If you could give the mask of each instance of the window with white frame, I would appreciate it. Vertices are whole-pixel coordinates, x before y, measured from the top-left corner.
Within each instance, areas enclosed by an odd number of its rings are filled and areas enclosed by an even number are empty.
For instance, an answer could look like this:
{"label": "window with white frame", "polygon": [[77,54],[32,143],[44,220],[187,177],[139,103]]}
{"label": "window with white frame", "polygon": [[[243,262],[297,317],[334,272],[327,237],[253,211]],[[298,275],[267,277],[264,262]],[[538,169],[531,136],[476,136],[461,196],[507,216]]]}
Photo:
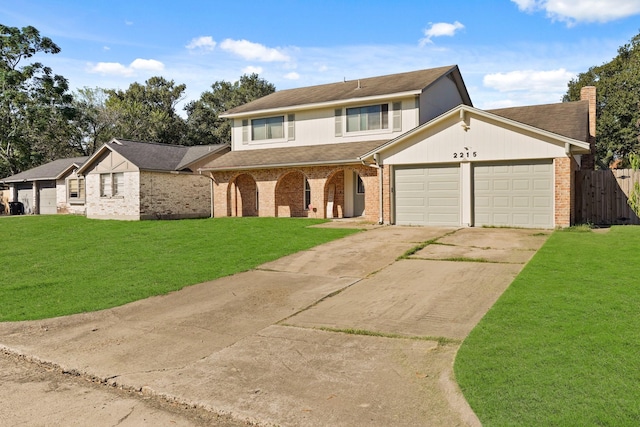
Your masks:
{"label": "window with white frame", "polygon": [[67,179],[67,198],[69,202],[80,202],[85,200],[85,183],[84,178],[77,177],[79,178],[71,178]]}
{"label": "window with white frame", "polygon": [[347,125],[346,132],[356,132],[385,129],[388,129],[388,116],[389,108],[388,104],[382,104],[378,105],[366,106],[346,109]]}
{"label": "window with white frame", "polygon": [[100,174],[100,197],[120,197],[124,195],[124,173],[120,172],[121,173],[108,173]]}
{"label": "window with white frame", "polygon": [[251,132],[252,140],[257,140],[280,139],[284,138],[284,116],[279,116],[277,117],[255,119],[251,120]]}

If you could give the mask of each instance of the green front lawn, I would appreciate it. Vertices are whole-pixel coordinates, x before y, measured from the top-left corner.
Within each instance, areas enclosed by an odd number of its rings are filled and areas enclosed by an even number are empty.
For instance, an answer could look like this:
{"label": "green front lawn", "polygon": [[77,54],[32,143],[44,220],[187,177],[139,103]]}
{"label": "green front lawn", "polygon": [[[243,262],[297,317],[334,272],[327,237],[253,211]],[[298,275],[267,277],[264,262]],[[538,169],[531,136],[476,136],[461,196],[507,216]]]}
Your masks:
{"label": "green front lawn", "polygon": [[484,426],[640,426],[640,227],[614,227],[607,233],[564,230],[555,232],[460,347],[455,364],[456,378],[466,398]]}
{"label": "green front lawn", "polygon": [[358,231],[351,229],[307,228],[323,220],[280,218],[226,218],[173,221],[98,221],[76,216],[26,216],[20,217],[0,218],[0,321],[10,321],[46,318],[113,307],[154,295],[163,294],[194,284],[248,270],[268,261],[339,238]]}

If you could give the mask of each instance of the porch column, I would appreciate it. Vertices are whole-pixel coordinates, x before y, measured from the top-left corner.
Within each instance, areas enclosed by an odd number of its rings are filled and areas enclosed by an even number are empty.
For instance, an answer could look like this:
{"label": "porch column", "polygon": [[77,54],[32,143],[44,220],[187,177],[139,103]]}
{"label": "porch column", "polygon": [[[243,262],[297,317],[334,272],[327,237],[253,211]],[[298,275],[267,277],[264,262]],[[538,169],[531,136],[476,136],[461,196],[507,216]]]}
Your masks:
{"label": "porch column", "polygon": [[308,180],[311,192],[311,204],[313,207],[313,211],[309,211],[308,218],[326,218],[326,210],[324,207],[324,190],[326,182],[326,178],[308,178]]}
{"label": "porch column", "polygon": [[276,195],[275,193],[277,181],[271,176],[268,177],[269,180],[264,181],[256,179],[256,183],[258,191],[258,217],[273,217],[277,216],[277,209],[275,201]]}

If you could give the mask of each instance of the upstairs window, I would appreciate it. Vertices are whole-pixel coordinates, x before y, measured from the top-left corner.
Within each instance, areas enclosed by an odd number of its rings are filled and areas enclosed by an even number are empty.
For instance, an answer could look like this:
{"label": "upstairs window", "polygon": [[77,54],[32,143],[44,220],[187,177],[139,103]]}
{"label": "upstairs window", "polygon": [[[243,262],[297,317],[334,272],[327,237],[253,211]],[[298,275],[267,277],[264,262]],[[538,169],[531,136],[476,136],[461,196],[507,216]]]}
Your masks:
{"label": "upstairs window", "polygon": [[280,139],[284,138],[284,116],[277,116],[279,117],[274,117],[259,119],[252,119],[251,124],[252,140]]}
{"label": "upstairs window", "polygon": [[347,132],[355,132],[388,129],[388,104],[380,104],[382,105],[377,105],[353,108],[347,108],[346,112],[347,118]]}

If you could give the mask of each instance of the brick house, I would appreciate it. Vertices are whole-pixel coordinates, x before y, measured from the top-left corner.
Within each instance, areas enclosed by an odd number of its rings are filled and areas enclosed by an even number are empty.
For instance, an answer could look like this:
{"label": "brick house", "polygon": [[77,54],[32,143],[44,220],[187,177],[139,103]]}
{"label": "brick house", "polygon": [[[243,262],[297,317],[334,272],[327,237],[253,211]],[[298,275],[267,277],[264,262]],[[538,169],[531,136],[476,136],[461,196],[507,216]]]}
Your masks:
{"label": "brick house", "polygon": [[3,179],[0,182],[9,186],[8,192],[10,201],[22,202],[25,214],[56,214],[61,213],[84,214],[85,210],[84,189],[84,180],[76,174],[78,169],[89,157],[76,157],[56,160]]}
{"label": "brick house", "polygon": [[331,218],[360,217],[368,221],[405,225],[468,226],[495,225],[550,228],[570,225],[574,217],[574,171],[579,168],[584,157],[587,164],[595,133],[595,88],[586,88],[582,101],[485,111],[474,108],[457,65],[425,70],[280,91],[228,111],[223,116],[232,120],[231,151],[200,167],[213,180],[214,216],[258,216]]}
{"label": "brick house", "polygon": [[212,180],[196,171],[205,164],[229,151],[229,144],[191,147],[114,139],[96,151],[76,172],[85,179],[86,197],[86,214],[87,218],[134,220],[196,218],[212,216]]}

